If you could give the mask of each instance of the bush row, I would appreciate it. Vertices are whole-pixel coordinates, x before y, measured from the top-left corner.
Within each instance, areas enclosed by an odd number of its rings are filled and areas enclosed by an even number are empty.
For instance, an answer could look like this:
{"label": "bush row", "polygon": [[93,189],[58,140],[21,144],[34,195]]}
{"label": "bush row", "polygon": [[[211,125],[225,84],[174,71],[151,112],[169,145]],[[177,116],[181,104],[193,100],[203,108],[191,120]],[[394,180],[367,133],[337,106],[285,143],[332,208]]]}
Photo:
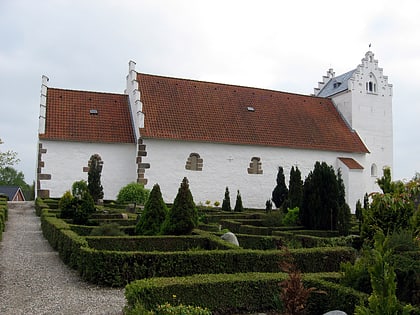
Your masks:
{"label": "bush row", "polygon": [[[238,248],[228,243],[222,243],[233,249],[229,250],[216,249],[211,251],[197,250],[174,252],[125,252],[98,250],[90,248],[86,238],[78,235],[72,230],[69,224],[58,218],[48,210],[44,210],[41,219],[41,226],[45,237],[58,252],[63,261],[79,271],[83,279],[94,283],[111,286],[123,286],[136,279],[140,279],[159,276],[186,276],[194,274],[250,272],[279,272],[278,262],[284,259],[284,252],[277,250],[246,250]],[[291,251],[297,265],[303,272],[325,272],[338,271],[341,261],[355,261],[355,251],[351,248],[338,247],[334,248],[299,249]],[[215,243],[218,237],[210,234]]]}
{"label": "bush row", "polygon": [[99,250],[130,251],[145,251],[143,252],[159,251],[163,252],[170,251],[206,250],[223,249],[227,249],[231,248],[222,239],[215,241],[206,236],[194,235],[190,235],[186,236],[137,236],[115,237],[110,236],[108,237],[99,236],[95,237],[86,237],[89,247]]}
{"label": "bush row", "polygon": [[[349,246],[357,248],[358,246],[357,244],[360,238],[359,236],[354,235],[346,236],[328,237],[324,237],[314,236],[306,234],[309,231],[273,231],[273,235],[281,237],[286,243],[293,243],[295,247],[311,248],[314,247],[339,246]],[[297,234],[299,233],[306,233],[304,234]]]}
{"label": "bush row", "polygon": [[5,228],[6,222],[8,218],[8,214],[7,197],[2,195],[0,195],[0,242],[2,239],[2,234],[5,230]]}
{"label": "bush row", "polygon": [[[154,278],[134,281],[125,287],[125,294],[129,310],[139,304],[148,309],[153,309],[159,304],[170,303],[174,305],[184,304],[205,307],[217,314],[228,314],[240,312],[257,312],[275,310],[279,294],[279,283],[287,278],[287,274],[281,273],[240,273],[236,274],[215,274],[197,275],[180,278]],[[322,314],[328,311],[339,309],[353,315],[356,304],[367,302],[367,295],[327,280],[323,277],[330,278],[338,277],[338,275],[314,274],[304,274],[303,279],[305,287],[313,287],[324,293],[312,293],[309,298],[305,314]]]}

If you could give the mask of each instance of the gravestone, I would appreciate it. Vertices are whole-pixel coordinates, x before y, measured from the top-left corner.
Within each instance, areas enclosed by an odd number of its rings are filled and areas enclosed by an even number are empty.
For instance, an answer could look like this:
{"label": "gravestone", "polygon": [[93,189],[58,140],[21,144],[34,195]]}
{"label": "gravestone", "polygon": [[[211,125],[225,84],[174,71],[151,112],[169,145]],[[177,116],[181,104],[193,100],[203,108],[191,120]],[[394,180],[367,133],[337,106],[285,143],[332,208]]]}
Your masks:
{"label": "gravestone", "polygon": [[224,240],[232,244],[239,246],[239,242],[238,242],[237,238],[234,233],[230,232],[228,232],[224,234],[220,237]]}

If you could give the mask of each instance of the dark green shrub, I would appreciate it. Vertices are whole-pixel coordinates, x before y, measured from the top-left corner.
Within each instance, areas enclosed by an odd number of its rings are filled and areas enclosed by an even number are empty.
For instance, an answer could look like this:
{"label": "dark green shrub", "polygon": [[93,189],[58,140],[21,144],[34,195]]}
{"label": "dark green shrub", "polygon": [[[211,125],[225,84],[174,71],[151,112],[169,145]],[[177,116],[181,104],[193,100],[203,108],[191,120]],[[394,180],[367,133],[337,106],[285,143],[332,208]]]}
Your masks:
{"label": "dark green shrub", "polygon": [[198,226],[198,214],[189,186],[188,181],[186,177],[184,177],[177,194],[172,207],[169,212],[162,229],[164,234],[177,235],[183,235],[190,234],[194,228]]}
{"label": "dark green shrub", "polygon": [[284,216],[282,220],[282,224],[288,226],[298,225],[300,224],[299,217],[299,209],[300,208],[296,207],[292,209],[287,209],[287,213]]}
{"label": "dark green shrub", "polygon": [[227,186],[226,188],[224,198],[222,204],[222,210],[225,211],[232,211],[230,200],[229,190]]}
{"label": "dark green shrub", "polygon": [[297,207],[300,208],[302,204],[303,188],[303,182],[301,178],[301,173],[298,167],[296,165],[296,169],[293,165],[290,172],[289,188],[288,195],[286,203],[287,203],[287,208],[293,208]]}
{"label": "dark green shrub", "polygon": [[244,210],[243,206],[242,201],[241,195],[239,189],[237,192],[236,204],[235,202],[234,212],[243,212]]}
{"label": "dark green shrub", "polygon": [[277,210],[275,210],[268,213],[267,214],[264,218],[263,221],[263,226],[268,227],[276,227],[281,226],[283,225],[283,221],[284,215],[283,211]]}
{"label": "dark green shrub", "polygon": [[302,207],[299,212],[301,224],[309,229],[332,230],[337,230],[337,216],[340,203],[341,195],[339,190],[339,186],[335,172],[332,166],[327,165],[325,162],[316,162],[313,171],[310,172],[305,181],[304,185]]}
{"label": "dark green shrub", "polygon": [[339,207],[337,217],[337,229],[341,236],[342,235],[348,235],[351,227],[351,212],[350,208],[347,204],[346,202]]}
{"label": "dark green shrub", "polygon": [[283,167],[279,166],[276,181],[277,184],[274,189],[272,193],[272,200],[278,209],[282,206],[288,195],[288,190],[285,183],[285,178],[284,174]]}
{"label": "dark green shrub", "polygon": [[163,200],[160,189],[159,185],[155,184],[152,189],[149,197],[145,205],[144,209],[136,226],[136,234],[141,235],[156,235],[160,233],[164,222],[168,214],[168,210]]}
{"label": "dark green shrub", "polygon": [[87,182],[84,180],[79,180],[81,181],[77,181],[72,184],[72,195],[76,198],[81,199],[84,194],[85,193],[89,191]]}
{"label": "dark green shrub", "polygon": [[101,184],[101,171],[102,173],[103,162],[98,154],[93,154],[95,155],[92,155],[89,161],[88,182],[88,190],[94,201],[94,203],[96,203],[101,199],[103,199],[104,194],[103,192],[103,188]]}
{"label": "dark green shrub", "polygon": [[76,210],[76,205],[77,201],[70,192],[71,191],[66,191],[63,195],[59,201],[58,206],[61,211],[60,216],[62,218],[67,219],[71,219],[74,217]]}
{"label": "dark green shrub", "polygon": [[93,199],[89,192],[85,192],[81,199],[80,200],[76,199],[76,207],[75,212],[73,218],[73,223],[83,225],[87,223],[90,216],[94,211],[95,213],[95,204]]}
{"label": "dark green shrub", "polygon": [[148,190],[144,188],[144,186],[138,183],[131,183],[121,188],[117,196],[117,202],[123,204],[133,203],[135,205],[144,205],[147,200],[149,195],[149,191]]}

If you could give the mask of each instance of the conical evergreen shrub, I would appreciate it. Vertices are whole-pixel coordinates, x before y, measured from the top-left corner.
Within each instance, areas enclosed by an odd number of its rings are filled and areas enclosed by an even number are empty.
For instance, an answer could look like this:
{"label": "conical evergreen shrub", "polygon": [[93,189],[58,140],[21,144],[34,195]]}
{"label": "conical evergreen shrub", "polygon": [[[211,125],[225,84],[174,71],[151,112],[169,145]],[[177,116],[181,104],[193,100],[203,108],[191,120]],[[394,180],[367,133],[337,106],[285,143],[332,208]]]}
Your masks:
{"label": "conical evergreen shrub", "polygon": [[230,196],[228,187],[226,187],[225,194],[222,204],[222,210],[225,211],[232,211],[230,200]]}
{"label": "conical evergreen shrub", "polygon": [[235,205],[234,210],[236,212],[241,212],[245,209],[243,207],[241,195],[239,189],[237,192],[237,196]]}
{"label": "conical evergreen shrub", "polygon": [[157,235],[160,233],[162,225],[166,218],[168,213],[168,209],[166,205],[163,200],[159,184],[155,184],[153,187],[148,199],[146,202],[144,209],[136,226],[136,234],[141,235]]}
{"label": "conical evergreen shrub", "polygon": [[194,228],[198,225],[198,214],[189,186],[188,179],[184,177],[179,189],[176,197],[163,226],[163,233],[169,235],[186,235],[191,233]]}

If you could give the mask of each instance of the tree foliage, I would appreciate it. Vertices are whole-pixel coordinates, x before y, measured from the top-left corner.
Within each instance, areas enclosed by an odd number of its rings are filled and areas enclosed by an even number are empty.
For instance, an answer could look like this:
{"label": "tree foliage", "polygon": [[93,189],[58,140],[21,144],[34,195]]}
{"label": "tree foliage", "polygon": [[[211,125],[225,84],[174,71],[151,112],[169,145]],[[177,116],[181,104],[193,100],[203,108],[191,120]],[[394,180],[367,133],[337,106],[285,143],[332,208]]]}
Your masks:
{"label": "tree foliage", "polygon": [[184,177],[179,189],[176,197],[163,226],[163,233],[170,235],[186,235],[191,233],[194,228],[198,225],[198,214],[189,186],[188,179]]}
{"label": "tree foliage", "polygon": [[368,270],[370,275],[370,280],[372,289],[372,293],[368,299],[369,306],[357,306],[355,310],[355,315],[383,315],[410,314],[410,311],[414,309],[409,305],[402,306],[398,300],[396,294],[396,274],[393,267],[390,262],[391,255],[391,251],[386,249],[387,237],[379,230],[375,235],[375,243],[374,248],[371,252],[373,261],[373,264],[369,266]]}
{"label": "tree foliage", "polygon": [[361,238],[368,243],[372,243],[373,237],[379,229],[387,235],[407,229],[416,229],[412,224],[415,217],[415,201],[420,191],[420,185],[410,183],[405,185],[400,182],[392,182],[389,169],[384,169],[384,174],[378,181],[384,193],[371,193],[371,201],[369,205],[364,208],[362,212],[363,216],[363,222],[361,228]]}
{"label": "tree foliage", "polygon": [[293,165],[290,172],[289,186],[287,202],[287,208],[291,209],[296,207],[301,208],[302,204],[303,190],[303,182],[301,178],[301,173],[298,167],[296,165],[296,169]]}
{"label": "tree foliage", "polygon": [[243,212],[244,210],[243,206],[242,201],[241,195],[239,189],[237,192],[237,196],[234,209],[234,212]]}
{"label": "tree foliage", "polygon": [[230,195],[228,187],[226,187],[225,192],[224,198],[222,204],[222,210],[225,211],[232,211],[230,200]]}
{"label": "tree foliage", "polygon": [[138,183],[133,183],[128,184],[122,188],[120,190],[117,196],[117,202],[120,203],[125,204],[130,203],[143,205],[147,201],[149,194],[149,190],[145,189],[143,185]]}
{"label": "tree foliage", "polygon": [[276,207],[279,208],[282,206],[288,195],[288,190],[285,183],[285,178],[284,174],[283,167],[279,166],[277,175],[276,182],[277,183],[272,193],[272,199]]}
{"label": "tree foliage", "polygon": [[[8,151],[2,152],[0,150],[0,170],[4,169],[3,168],[12,166],[20,162],[20,161],[17,157],[17,153],[13,151],[9,150]],[[0,139],[0,143],[1,145],[1,141]]]}
{"label": "tree foliage", "polygon": [[158,235],[166,218],[168,213],[168,209],[166,205],[163,200],[159,184],[155,184],[152,189],[149,196],[139,220],[136,225],[136,234],[143,235]]}
{"label": "tree foliage", "polygon": [[102,161],[98,154],[94,154],[96,155],[92,155],[89,161],[88,182],[88,189],[95,203],[99,202],[98,201],[98,200],[103,199],[104,194],[103,192],[103,188],[101,184]]}
{"label": "tree foliage", "polygon": [[336,230],[337,226],[340,195],[338,180],[333,168],[325,163],[315,162],[314,170],[309,173],[304,183],[302,207],[299,213],[301,224],[310,229],[327,229]]}

